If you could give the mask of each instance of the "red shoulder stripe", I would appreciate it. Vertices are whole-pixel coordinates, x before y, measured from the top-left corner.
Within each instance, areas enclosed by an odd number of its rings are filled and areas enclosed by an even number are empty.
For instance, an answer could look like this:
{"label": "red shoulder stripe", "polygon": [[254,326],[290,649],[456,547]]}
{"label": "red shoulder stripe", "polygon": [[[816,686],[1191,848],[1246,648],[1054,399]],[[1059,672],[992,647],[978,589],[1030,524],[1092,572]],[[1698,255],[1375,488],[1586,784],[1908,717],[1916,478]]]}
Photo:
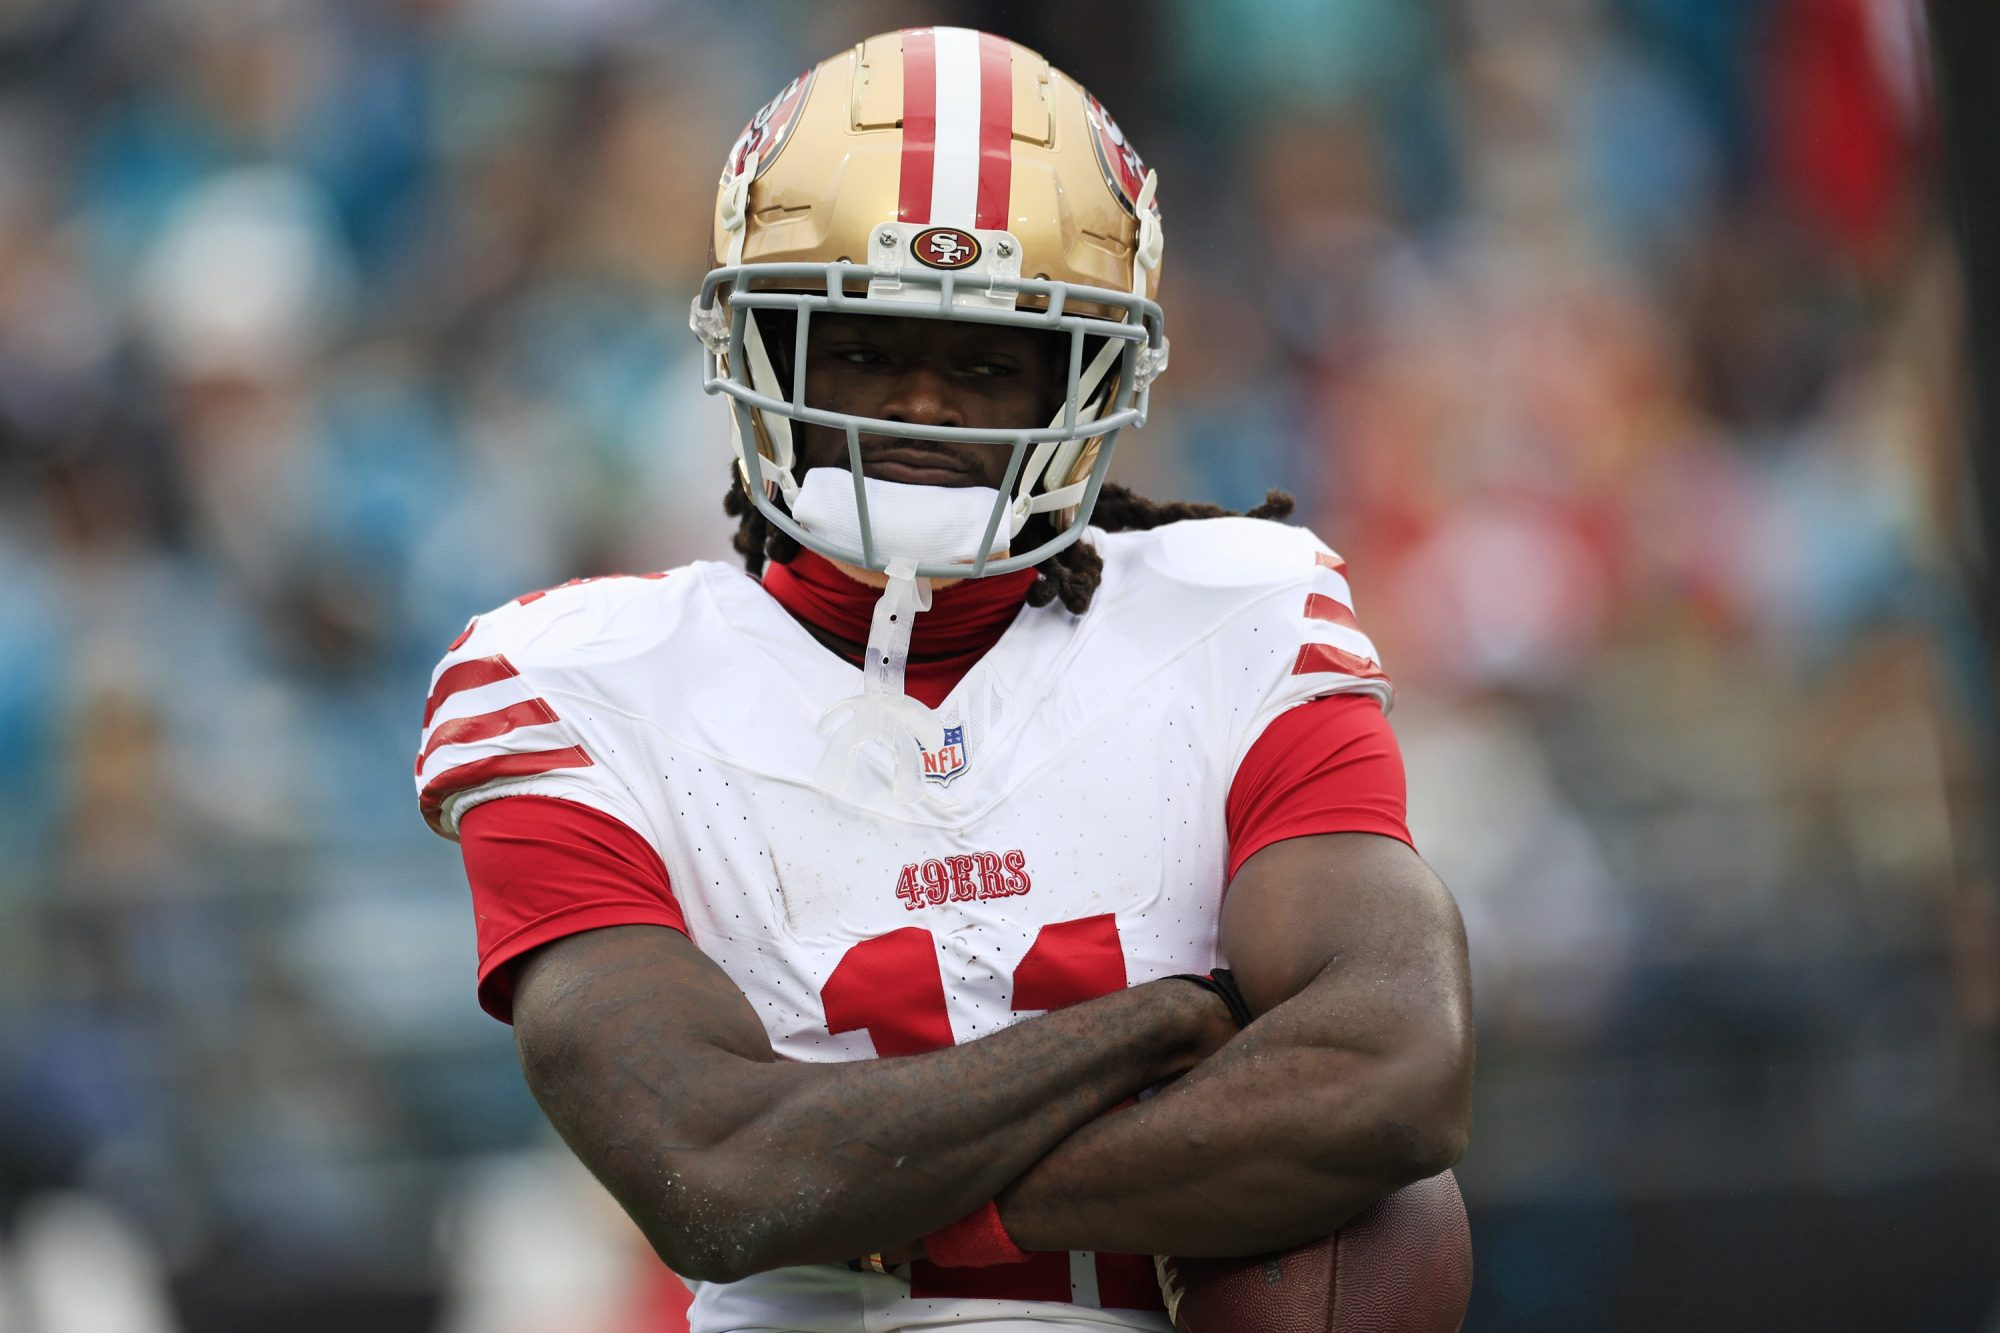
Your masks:
{"label": "red shoulder stripe", "polygon": [[443,802],[450,796],[503,777],[524,777],[564,769],[590,767],[594,763],[579,745],[563,749],[500,755],[459,765],[442,773],[424,788],[420,796],[420,807],[427,821],[436,829]]}
{"label": "red shoulder stripe", "polygon": [[520,727],[560,721],[558,715],[541,698],[532,698],[501,709],[469,717],[453,719],[438,726],[417,760],[418,772],[432,753],[442,746],[490,739]]}
{"label": "red shoulder stripe", "polygon": [[423,718],[423,727],[428,728],[439,706],[450,696],[463,691],[517,676],[518,672],[504,656],[496,654],[485,658],[473,659],[456,664],[441,673],[428,698]]}
{"label": "red shoulder stripe", "polygon": [[1346,570],[1345,559],[1326,552],[1316,552],[1315,559],[1318,567],[1325,568],[1344,575]]}
{"label": "red shoulder stripe", "polygon": [[1347,606],[1336,599],[1322,594],[1312,593],[1307,596],[1304,614],[1309,619],[1327,622],[1359,630],[1358,623],[1353,613]]}
{"label": "red shoulder stripe", "polygon": [[1387,679],[1386,674],[1373,662],[1358,655],[1324,643],[1312,642],[1302,646],[1292,671],[1295,676],[1322,672],[1333,672],[1365,679]]}

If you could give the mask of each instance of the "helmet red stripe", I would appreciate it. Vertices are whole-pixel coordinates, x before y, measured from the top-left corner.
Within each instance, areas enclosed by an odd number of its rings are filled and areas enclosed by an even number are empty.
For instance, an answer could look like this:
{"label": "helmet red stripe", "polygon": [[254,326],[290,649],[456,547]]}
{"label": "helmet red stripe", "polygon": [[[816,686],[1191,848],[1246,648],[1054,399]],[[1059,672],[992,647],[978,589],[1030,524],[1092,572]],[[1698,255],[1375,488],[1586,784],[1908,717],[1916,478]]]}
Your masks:
{"label": "helmet red stripe", "polygon": [[1012,47],[1005,39],[982,33],[980,37],[980,82],[981,112],[979,138],[980,156],[975,226],[982,229],[1000,229],[1007,225],[1010,201],[1013,129],[1013,96]]}
{"label": "helmet red stripe", "polygon": [[907,222],[930,221],[936,141],[936,63],[934,30],[927,28],[915,28],[902,31],[903,71],[903,142],[900,172],[898,219]]}

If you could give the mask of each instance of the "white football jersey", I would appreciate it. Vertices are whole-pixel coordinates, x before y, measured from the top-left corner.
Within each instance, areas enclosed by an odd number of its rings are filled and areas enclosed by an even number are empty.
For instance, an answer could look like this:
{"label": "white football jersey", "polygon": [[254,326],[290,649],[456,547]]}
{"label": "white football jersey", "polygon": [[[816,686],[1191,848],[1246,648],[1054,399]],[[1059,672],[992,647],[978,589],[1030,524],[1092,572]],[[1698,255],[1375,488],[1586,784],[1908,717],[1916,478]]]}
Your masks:
{"label": "white football jersey", "polygon": [[[529,596],[476,619],[437,669],[416,782],[427,819],[450,838],[467,808],[498,797],[530,793],[573,800],[622,820],[658,850],[694,942],[741,986],[783,1058],[836,1062],[924,1051],[985,1036],[1021,1018],[1173,973],[1214,968],[1227,852],[1223,807],[1239,760],[1275,715],[1308,699],[1350,690],[1390,699],[1373,647],[1355,624],[1342,562],[1304,528],[1226,517],[1120,534],[1091,533],[1106,568],[1088,613],[1028,607],[940,705],[913,784],[898,795],[889,750],[867,747],[837,789],[822,784],[823,717],[860,689],[861,671],[823,647],[741,568],[704,562],[650,577],[590,580]],[[1131,1297],[1146,1260],[1082,1254],[1036,1257],[1013,1290],[921,1262],[892,1277],[816,1265],[699,1287],[692,1318],[697,1333],[759,1328],[847,1333],[947,1325],[1167,1328],[1155,1302]]]}

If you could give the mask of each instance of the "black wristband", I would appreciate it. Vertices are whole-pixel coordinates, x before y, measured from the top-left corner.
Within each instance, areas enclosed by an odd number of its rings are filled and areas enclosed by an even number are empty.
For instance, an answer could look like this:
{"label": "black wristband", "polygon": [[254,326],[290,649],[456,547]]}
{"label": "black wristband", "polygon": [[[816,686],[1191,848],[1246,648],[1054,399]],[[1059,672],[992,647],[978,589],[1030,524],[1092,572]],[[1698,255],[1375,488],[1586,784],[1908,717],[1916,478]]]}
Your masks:
{"label": "black wristband", "polygon": [[1222,999],[1239,1028],[1245,1028],[1251,1023],[1253,1016],[1231,972],[1224,968],[1218,968],[1207,974],[1173,974],[1172,978],[1190,982],[1210,991]]}

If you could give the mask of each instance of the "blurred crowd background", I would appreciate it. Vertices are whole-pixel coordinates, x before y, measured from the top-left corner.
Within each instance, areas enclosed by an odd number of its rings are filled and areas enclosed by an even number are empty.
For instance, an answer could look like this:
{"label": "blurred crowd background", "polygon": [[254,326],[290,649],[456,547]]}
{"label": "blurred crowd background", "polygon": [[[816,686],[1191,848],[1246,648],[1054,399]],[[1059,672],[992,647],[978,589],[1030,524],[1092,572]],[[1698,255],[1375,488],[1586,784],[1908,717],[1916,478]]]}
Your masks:
{"label": "blurred crowd background", "polygon": [[1464,904],[1477,976],[1482,1060],[1474,1148],[1460,1168],[1480,1250],[1471,1330],[1992,1330],[2000,1259],[2000,987],[1991,776],[1996,717],[1963,464],[1959,281],[1938,189],[1923,14],[1907,0],[1033,0],[921,4],[663,0],[11,0],[0,11],[0,1329],[12,1333],[198,1333],[238,1329],[616,1333],[671,1327],[677,1289],[555,1144],[521,1085],[508,1032],[475,1008],[471,917],[455,853],[418,818],[408,768],[430,666],[470,614],[565,577],[726,556],[726,429],[685,326],[723,152],[750,113],[797,70],[869,33],[929,20],[988,27],[1039,48],[1102,97],[1161,176],[1173,365],[1114,472],[1147,494],[1247,504],[1279,485],[1351,564],[1361,614],[1397,681],[1417,841]]}

